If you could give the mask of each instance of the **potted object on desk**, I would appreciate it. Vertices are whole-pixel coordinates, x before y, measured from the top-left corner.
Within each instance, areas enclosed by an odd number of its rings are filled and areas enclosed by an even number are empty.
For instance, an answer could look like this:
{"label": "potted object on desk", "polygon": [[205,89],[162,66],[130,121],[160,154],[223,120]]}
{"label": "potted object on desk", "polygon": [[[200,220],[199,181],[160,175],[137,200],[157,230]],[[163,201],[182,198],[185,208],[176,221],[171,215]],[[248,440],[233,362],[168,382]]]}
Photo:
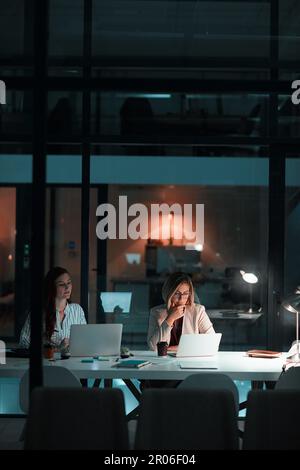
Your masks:
{"label": "potted object on desk", "polygon": [[66,359],[70,358],[70,352],[69,343],[69,339],[65,338],[64,338],[60,345],[60,349],[61,359]]}
{"label": "potted object on desk", "polygon": [[54,354],[57,350],[53,343],[49,342],[45,342],[43,346],[43,354],[44,358],[50,360],[54,360]]}
{"label": "potted object on desk", "polygon": [[128,347],[122,346],[121,349],[120,353],[120,357],[123,359],[125,358],[129,358],[130,356],[134,356],[133,355],[130,351]]}

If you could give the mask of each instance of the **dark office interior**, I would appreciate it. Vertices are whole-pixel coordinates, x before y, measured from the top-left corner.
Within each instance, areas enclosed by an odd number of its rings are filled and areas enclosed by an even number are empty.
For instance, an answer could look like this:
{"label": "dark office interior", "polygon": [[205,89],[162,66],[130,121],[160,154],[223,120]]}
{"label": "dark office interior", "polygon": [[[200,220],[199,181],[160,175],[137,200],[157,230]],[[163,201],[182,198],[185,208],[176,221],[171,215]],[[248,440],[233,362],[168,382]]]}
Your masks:
{"label": "dark office interior", "polygon": [[[161,287],[172,272],[185,272],[191,277],[198,303],[203,304],[216,332],[223,334],[218,351],[225,354],[258,350],[287,352],[297,337],[299,303],[293,315],[284,304],[300,285],[300,105],[292,102],[292,83],[300,78],[300,3],[294,0],[0,0],[0,79],[5,86],[5,102],[0,104],[0,338],[8,348],[18,348],[21,332],[29,312],[31,316],[31,335],[26,386],[31,392],[32,410],[27,428],[27,448],[56,448],[51,436],[39,444],[32,438],[43,399],[52,405],[61,399],[61,413],[67,412],[68,393],[63,389],[43,396],[41,386],[47,382],[43,359],[43,294],[45,274],[54,266],[63,266],[72,276],[72,301],[82,306],[87,324],[122,324],[122,347],[134,352],[146,351],[150,308],[164,303]],[[169,402],[178,407],[182,400],[190,403],[183,421],[193,414],[194,391],[186,389],[167,390],[145,391],[140,405],[140,382],[108,376],[78,376],[86,394],[84,403],[77,389],[69,404],[86,410],[87,419],[97,412],[113,424],[102,444],[92,440],[90,449],[166,449],[180,438],[160,443],[150,439],[152,420],[147,414],[149,406],[158,410]],[[151,214],[152,205],[204,205],[204,238],[201,244],[191,241],[185,232],[176,238],[179,217],[171,213],[168,237],[161,236],[162,217],[150,217],[148,227],[138,227],[144,237],[117,236],[100,239],[98,207],[105,204],[117,208],[116,231],[120,236],[121,215],[120,198],[126,196],[127,206],[141,205]],[[243,442],[245,414],[239,414],[239,437],[232,433],[232,415],[226,415],[227,441],[220,435],[215,435],[215,449],[258,449],[261,444],[251,436],[251,426],[260,426],[266,417],[254,410],[275,393],[274,407],[300,398],[294,390],[268,390],[259,404],[259,390],[275,380],[269,370],[266,379],[230,374],[239,393],[249,404],[249,425]],[[29,409],[19,405],[20,373],[6,375],[0,363],[0,449],[14,448],[4,435],[8,425],[16,426],[21,433]],[[210,385],[211,393],[201,399],[227,404],[227,397]],[[256,275],[255,284],[245,282],[242,272]],[[199,421],[209,420],[209,408],[196,416]],[[277,418],[283,427],[294,417],[287,411],[287,418]],[[81,423],[89,436],[97,428]],[[135,416],[132,400],[137,400],[141,411]],[[192,441],[181,448],[194,449],[197,442]],[[74,440],[69,449],[86,445]],[[22,438],[17,437],[17,449],[23,449]],[[190,225],[195,229],[195,213],[190,216]],[[204,448],[213,448],[208,438]],[[152,416],[163,426],[163,418]],[[132,215],[126,215],[128,224],[132,223]],[[51,419],[49,409],[43,419]],[[131,413],[135,422],[129,427]],[[215,410],[215,422],[221,419]]]}

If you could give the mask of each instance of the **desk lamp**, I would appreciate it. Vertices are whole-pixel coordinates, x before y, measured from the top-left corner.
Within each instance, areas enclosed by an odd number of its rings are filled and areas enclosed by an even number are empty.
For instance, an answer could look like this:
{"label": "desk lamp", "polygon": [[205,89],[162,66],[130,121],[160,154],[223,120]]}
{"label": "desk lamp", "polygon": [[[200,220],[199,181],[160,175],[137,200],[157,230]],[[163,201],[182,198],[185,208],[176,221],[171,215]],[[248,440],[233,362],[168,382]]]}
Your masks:
{"label": "desk lamp", "polygon": [[255,274],[247,272],[241,270],[240,272],[244,281],[249,284],[250,296],[250,304],[247,313],[253,313],[252,294],[253,284],[255,284],[258,282],[258,278]]}
{"label": "desk lamp", "polygon": [[289,295],[286,299],[283,300],[282,304],[283,308],[284,308],[290,312],[296,314],[296,342],[297,352],[293,355],[288,358],[291,362],[300,362],[299,343],[299,324],[300,302],[300,286],[298,286],[295,291],[294,294]]}

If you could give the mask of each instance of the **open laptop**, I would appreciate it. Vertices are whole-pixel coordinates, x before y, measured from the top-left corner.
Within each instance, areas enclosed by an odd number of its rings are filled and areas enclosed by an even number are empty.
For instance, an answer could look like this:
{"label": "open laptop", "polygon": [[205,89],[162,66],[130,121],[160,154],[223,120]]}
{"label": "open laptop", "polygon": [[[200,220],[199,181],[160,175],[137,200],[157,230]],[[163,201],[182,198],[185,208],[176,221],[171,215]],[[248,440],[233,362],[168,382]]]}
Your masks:
{"label": "open laptop", "polygon": [[95,356],[109,356],[120,355],[120,352],[123,324],[90,324],[88,325],[71,325],[70,336],[70,351],[71,357],[76,356],[82,357]]}
{"label": "open laptop", "polygon": [[105,313],[114,313],[118,314],[125,313],[130,313],[130,309],[132,294],[132,292],[100,292],[100,300],[102,304]]}
{"label": "open laptop", "polygon": [[202,357],[213,356],[217,354],[222,334],[220,333],[213,333],[209,334],[183,334],[181,335],[176,355],[176,357],[180,358],[191,357]]}

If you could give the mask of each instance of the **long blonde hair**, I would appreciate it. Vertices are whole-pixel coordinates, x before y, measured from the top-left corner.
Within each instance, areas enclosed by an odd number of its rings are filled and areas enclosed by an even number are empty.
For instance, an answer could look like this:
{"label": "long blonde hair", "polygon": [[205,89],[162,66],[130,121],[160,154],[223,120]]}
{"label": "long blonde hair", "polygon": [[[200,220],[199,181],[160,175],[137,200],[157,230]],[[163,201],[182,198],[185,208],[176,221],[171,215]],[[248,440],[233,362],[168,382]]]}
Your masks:
{"label": "long blonde hair", "polygon": [[180,284],[185,283],[189,285],[190,293],[187,303],[189,305],[194,305],[194,289],[192,281],[189,275],[185,273],[179,272],[175,272],[170,275],[165,281],[162,287],[162,295],[163,299],[167,306],[167,309],[169,309],[171,304],[171,299]]}

